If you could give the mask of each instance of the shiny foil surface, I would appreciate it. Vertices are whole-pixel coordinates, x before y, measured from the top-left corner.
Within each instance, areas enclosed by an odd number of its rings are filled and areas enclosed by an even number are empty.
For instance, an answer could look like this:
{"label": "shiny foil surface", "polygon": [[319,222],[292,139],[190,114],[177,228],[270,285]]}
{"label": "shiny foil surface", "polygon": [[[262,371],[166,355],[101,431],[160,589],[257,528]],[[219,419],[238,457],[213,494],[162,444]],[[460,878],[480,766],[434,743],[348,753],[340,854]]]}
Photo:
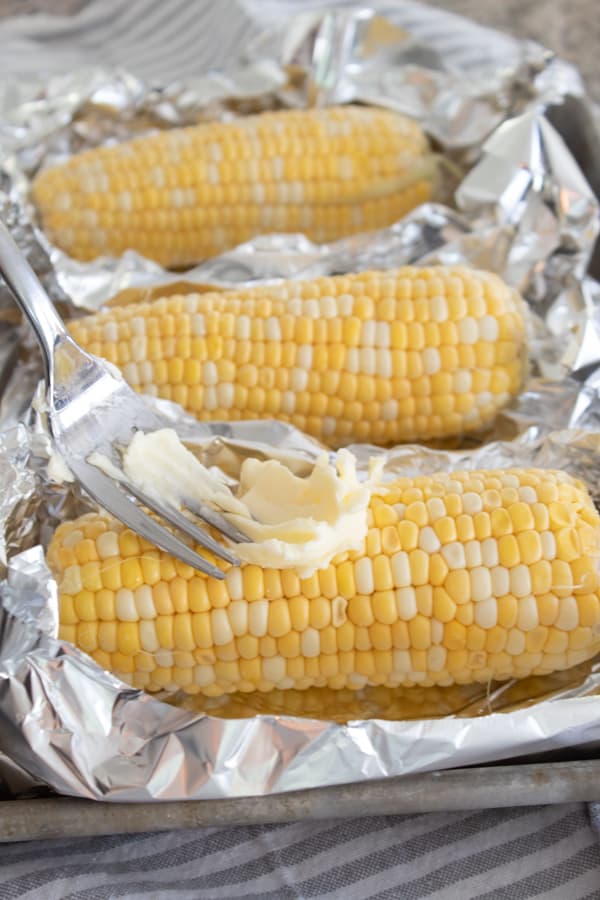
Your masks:
{"label": "shiny foil surface", "polygon": [[[0,94],[0,211],[66,317],[116,302],[211,286],[225,287],[415,263],[465,263],[495,271],[522,292],[528,307],[530,373],[521,395],[486,435],[433,448],[409,445],[384,450],[363,444],[351,447],[365,473],[370,457],[383,453],[388,477],[466,468],[534,465],[564,469],[583,479],[600,503],[600,287],[587,272],[599,229],[598,202],[574,155],[590,110],[576,71],[535,44],[521,43],[464,21],[464,40],[488,40],[487,62],[475,72],[433,32],[433,10],[411,4],[307,11],[284,27],[275,18],[228,69],[184,85],[148,86],[123,71],[76,72]],[[265,794],[505,759],[600,741],[600,666],[595,660],[557,675],[499,684],[436,688],[289,691],[215,698],[149,696],[125,685],[71,645],[57,641],[56,586],[46,566],[43,549],[57,523],[93,507],[75,485],[52,483],[45,472],[52,447],[45,428],[42,398],[36,352],[4,290],[0,300],[0,561],[5,579],[0,586],[0,790],[15,796],[46,785],[63,794],[109,800],[177,800]],[[29,182],[38,169],[82,149],[158,128],[286,106],[354,102],[383,104],[415,116],[436,143],[445,194],[385,230],[318,246],[301,235],[264,235],[187,272],[171,273],[134,253],[84,264],[69,258],[46,240],[28,200]],[[277,457],[299,473],[308,472],[322,447],[290,426],[278,422],[197,423],[168,402],[152,401],[206,464],[219,466],[234,482],[246,456]],[[259,20],[270,4],[248,4]],[[557,126],[562,108],[569,110],[569,128]]]}

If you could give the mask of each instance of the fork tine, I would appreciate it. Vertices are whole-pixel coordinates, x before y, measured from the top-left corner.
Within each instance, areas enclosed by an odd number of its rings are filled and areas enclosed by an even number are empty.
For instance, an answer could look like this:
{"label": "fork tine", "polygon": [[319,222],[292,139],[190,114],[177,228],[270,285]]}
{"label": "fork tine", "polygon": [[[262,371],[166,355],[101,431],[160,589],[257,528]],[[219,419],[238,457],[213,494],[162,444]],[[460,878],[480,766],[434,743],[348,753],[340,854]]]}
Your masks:
{"label": "fork tine", "polygon": [[223,515],[212,509],[207,504],[192,500],[184,500],[184,506],[189,509],[192,513],[218,530],[235,543],[244,543],[250,541],[250,538],[237,528],[226,520]]}
{"label": "fork tine", "polygon": [[163,507],[146,494],[127,482],[124,485],[126,490],[145,506],[167,521],[173,526],[191,537],[198,543],[211,551],[216,555],[235,565],[239,565],[239,559],[224,546],[215,540],[205,531],[198,527],[178,510],[173,507]]}
{"label": "fork tine", "polygon": [[166,552],[208,575],[221,580],[225,577],[223,572],[154,520],[123,492],[118,484],[94,466],[80,459],[70,459],[69,463],[73,473],[90,496],[100,505],[133,530]]}

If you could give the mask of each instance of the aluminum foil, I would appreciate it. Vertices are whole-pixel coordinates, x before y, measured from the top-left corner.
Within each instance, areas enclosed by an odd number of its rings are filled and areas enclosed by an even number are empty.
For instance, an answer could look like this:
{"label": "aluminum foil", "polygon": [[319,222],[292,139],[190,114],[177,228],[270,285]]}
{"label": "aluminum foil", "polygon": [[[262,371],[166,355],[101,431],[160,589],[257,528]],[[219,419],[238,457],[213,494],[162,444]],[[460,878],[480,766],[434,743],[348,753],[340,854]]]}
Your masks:
{"label": "aluminum foil", "polygon": [[[56,639],[55,587],[39,545],[10,557],[7,579],[0,588],[0,749],[31,775],[63,793],[109,800],[166,800],[258,794],[319,786],[493,760],[550,750],[566,742],[580,744],[600,740],[600,720],[597,714],[600,664],[589,663],[565,673],[499,685],[397,690],[370,688],[357,693],[319,690],[236,696],[217,700],[190,698],[175,705],[134,690],[102,670],[84,653]],[[600,432],[577,427],[579,419],[565,407],[572,428],[540,435],[533,427],[514,441],[489,443],[473,451],[434,451],[413,445],[385,451],[366,446],[352,447],[364,472],[371,455],[384,452],[388,476],[455,468],[525,464],[560,467],[600,485]],[[90,507],[76,489],[49,484],[43,472],[50,443],[24,425],[5,434],[0,450],[0,471],[17,484],[20,475],[26,483],[5,494],[7,531],[23,520],[22,503],[34,504],[35,535],[13,536],[18,543],[47,535],[49,525]],[[262,422],[206,425],[183,419],[180,431],[206,464],[219,466],[234,480],[246,455],[276,456],[299,472],[308,471],[322,448],[289,425]],[[549,389],[537,412],[542,417],[555,407],[555,396]],[[158,410],[169,415],[170,404],[161,403]]]}
{"label": "aluminum foil", "polygon": [[[523,293],[529,310],[531,376],[519,398],[482,441],[436,449],[410,445],[385,450],[365,445],[351,447],[364,470],[370,456],[384,453],[389,476],[448,469],[528,464],[563,468],[585,479],[600,504],[600,287],[587,272],[598,230],[598,204],[585,176],[595,178],[589,163],[584,176],[574,156],[577,135],[554,114],[566,106],[584,116],[585,101],[576,71],[535,45],[517,42],[462,21],[454,32],[435,24],[440,12],[409,3],[375,10],[310,11],[282,30],[276,18],[231,71],[159,90],[122,71],[77,72],[14,92],[0,94],[1,210],[65,314],[162,292],[244,284],[421,262],[467,263],[495,270]],[[77,487],[50,483],[45,472],[51,447],[40,416],[29,408],[37,376],[35,353],[12,323],[12,307],[1,308],[0,372],[0,561],[6,577],[0,586],[0,787],[17,793],[43,783],[64,794],[113,800],[167,800],[262,794],[491,761],[600,741],[600,663],[595,660],[564,673],[499,685],[397,690],[279,692],[214,699],[150,697],[123,684],[74,647],[56,640],[56,587],[44,561],[43,548],[56,524],[91,507]],[[447,204],[429,203],[388,229],[318,247],[299,234],[261,237],[185,273],[170,273],[133,253],[81,265],[47,242],[27,201],[29,183],[38,168],[82,148],[156,128],[284,105],[351,101],[379,102],[414,114],[434,138],[459,185]],[[234,482],[246,455],[276,456],[300,474],[309,470],[321,448],[308,437],[281,422],[196,423],[171,404],[157,405],[207,464],[220,466]],[[457,33],[466,47],[483,45],[481,59],[462,64],[455,51]],[[269,19],[270,2],[255,5],[256,16]]]}

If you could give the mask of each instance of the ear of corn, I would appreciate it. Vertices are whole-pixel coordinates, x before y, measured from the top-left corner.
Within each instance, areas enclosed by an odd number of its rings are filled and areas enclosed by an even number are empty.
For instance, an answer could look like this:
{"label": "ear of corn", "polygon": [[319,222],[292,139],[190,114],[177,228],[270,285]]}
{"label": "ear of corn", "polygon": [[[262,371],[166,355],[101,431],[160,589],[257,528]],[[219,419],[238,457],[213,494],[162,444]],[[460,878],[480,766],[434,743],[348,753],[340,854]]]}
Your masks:
{"label": "ear of corn", "polygon": [[99,664],[138,688],[218,695],[229,692],[313,687],[360,688],[366,685],[450,685],[548,674],[580,663],[600,650],[600,606],[598,572],[600,519],[583,484],[562,472],[529,469],[465,472],[397,479],[386,496],[373,497],[369,509],[369,529],[362,549],[337,556],[328,567],[302,580],[291,570],[263,570],[251,564],[228,569],[223,582],[212,579],[161,553],[105,514],[91,514],[57,528],[47,558],[59,584],[60,636],[90,653]]}
{"label": "ear of corn", "polygon": [[284,111],[239,118],[232,122],[203,124],[189,128],[168,130],[118,145],[86,151],[62,165],[42,171],[33,184],[33,197],[51,240],[78,259],[89,260],[103,254],[120,254],[129,247],[167,266],[184,266],[219,253],[256,235],[270,232],[303,232],[316,241],[326,241],[391,224],[431,196],[437,168],[418,123],[394,112],[362,106],[295,111]]}
{"label": "ear of corn", "polygon": [[495,275],[461,268],[405,268],[397,270],[301,281],[243,291],[173,296],[145,304],[134,304],[71,322],[71,334],[83,347],[121,367],[125,377],[136,390],[173,400],[201,419],[278,418],[334,445],[354,439],[382,443],[442,437],[476,430],[490,423],[520,388],[526,363],[525,330],[520,298]]}

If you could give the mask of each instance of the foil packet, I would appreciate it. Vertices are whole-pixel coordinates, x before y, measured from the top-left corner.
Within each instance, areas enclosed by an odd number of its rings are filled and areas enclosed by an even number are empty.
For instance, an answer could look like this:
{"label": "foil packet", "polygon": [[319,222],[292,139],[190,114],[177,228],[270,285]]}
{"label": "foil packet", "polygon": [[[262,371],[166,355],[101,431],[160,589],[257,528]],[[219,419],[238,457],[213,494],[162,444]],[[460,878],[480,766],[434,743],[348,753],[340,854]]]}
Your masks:
{"label": "foil packet", "polygon": [[[274,3],[244,3],[264,28],[229,72],[157,89],[123,71],[90,71],[52,77],[47,85],[0,96],[0,209],[65,315],[160,292],[241,285],[412,263],[465,263],[494,270],[521,291],[529,308],[531,377],[513,407],[502,414],[485,441],[452,449],[351,447],[363,472],[371,455],[384,454],[387,474],[414,474],[444,469],[530,465],[562,468],[583,478],[600,501],[600,288],[589,271],[599,226],[598,202],[590,185],[597,175],[589,158],[583,175],[576,123],[589,121],[587,102],[575,70],[536,45],[520,42],[417,4],[319,10],[306,3],[307,11],[284,27]],[[108,800],[176,800],[263,794],[506,759],[567,747],[595,745],[600,739],[598,661],[562,673],[498,685],[403,690],[365,689],[359,692],[291,691],[203,700],[149,696],[126,686],[72,646],[57,640],[56,588],[42,552],[56,523],[92,508],[77,486],[51,483],[45,473],[51,448],[42,419],[30,405],[39,372],[36,358],[6,303],[0,311],[0,471],[4,488],[0,500],[0,560],[6,576],[0,587],[0,778],[15,794],[44,783],[62,794]],[[453,206],[428,203],[388,229],[320,246],[299,235],[267,235],[184,273],[171,273],[133,253],[82,265],[48,243],[27,200],[30,179],[40,167],[82,149],[156,128],[284,106],[351,101],[378,103],[407,111],[421,121],[459,176]],[[152,401],[206,464],[219,466],[234,482],[245,456],[275,456],[300,473],[309,471],[322,447],[296,430],[280,422],[196,423],[171,404]],[[569,106],[567,124],[560,111]]]}

